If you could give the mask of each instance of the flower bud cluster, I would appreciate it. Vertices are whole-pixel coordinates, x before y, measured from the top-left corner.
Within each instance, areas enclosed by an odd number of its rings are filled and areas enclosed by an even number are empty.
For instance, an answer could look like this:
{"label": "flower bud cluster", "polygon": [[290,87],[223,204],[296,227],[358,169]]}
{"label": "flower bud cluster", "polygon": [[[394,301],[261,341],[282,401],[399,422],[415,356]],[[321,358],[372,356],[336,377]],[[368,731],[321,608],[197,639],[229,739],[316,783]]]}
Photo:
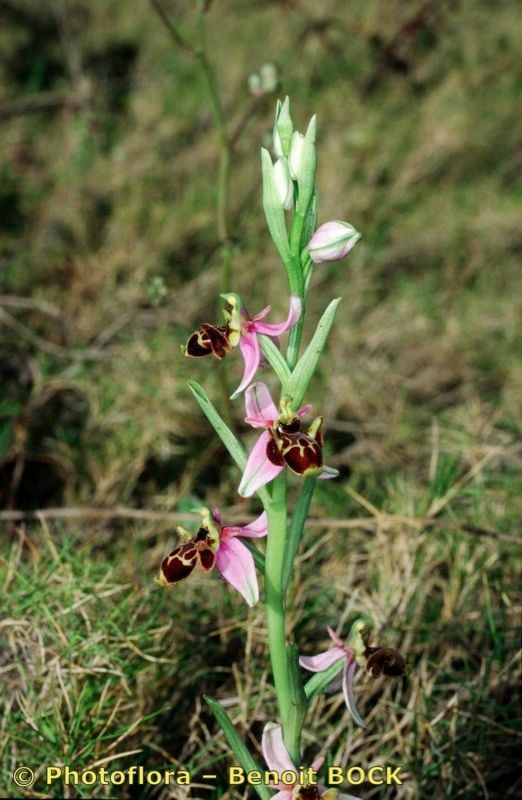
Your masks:
{"label": "flower bud cluster", "polygon": [[[320,226],[314,233],[316,204],[315,191],[316,154],[315,146],[316,124],[315,116],[311,119],[305,135],[294,129],[290,112],[289,97],[282,102],[277,102],[275,121],[273,131],[273,150],[276,160],[274,164],[270,160],[263,180],[270,182],[271,186],[265,186],[267,193],[272,195],[279,207],[279,212],[274,209],[274,214],[293,210],[304,219],[310,215],[313,220],[313,225],[302,245],[308,244],[308,254],[311,261],[316,264],[339,260],[349,253],[362,236],[350,223],[337,220],[328,222]],[[275,240],[282,256],[281,248]],[[281,227],[279,219],[279,232]]]}

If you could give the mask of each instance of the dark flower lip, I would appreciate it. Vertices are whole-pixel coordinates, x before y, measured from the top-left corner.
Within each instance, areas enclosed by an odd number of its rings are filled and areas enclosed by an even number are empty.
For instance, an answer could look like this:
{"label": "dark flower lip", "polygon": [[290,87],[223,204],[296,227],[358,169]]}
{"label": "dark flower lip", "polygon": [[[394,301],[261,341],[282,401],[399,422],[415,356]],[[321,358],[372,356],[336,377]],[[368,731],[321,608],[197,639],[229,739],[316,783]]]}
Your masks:
{"label": "dark flower lip", "polygon": [[302,787],[299,792],[297,796],[297,800],[321,800],[321,795],[318,786],[310,786],[308,787]]}
{"label": "dark flower lip", "polygon": [[271,437],[267,445],[266,455],[269,461],[273,464],[277,466],[284,466],[284,462],[285,463],[273,434],[271,434]]}
{"label": "dark flower lip", "polygon": [[164,584],[169,585],[176,583],[188,577],[194,569],[198,561],[205,572],[209,572],[215,564],[215,554],[212,548],[212,538],[206,528],[200,528],[196,536],[192,539],[179,546],[163,559],[161,566],[161,579]]}
{"label": "dark flower lip", "polygon": [[303,475],[315,470],[321,471],[323,464],[322,445],[303,432],[298,434],[284,434],[282,437],[283,444],[282,455],[283,460],[292,471],[299,475]]}
{"label": "dark flower lip", "polygon": [[393,677],[399,677],[407,674],[407,669],[406,662],[402,655],[397,651],[391,648],[371,647],[367,647],[365,653],[367,659],[366,668],[374,677],[379,677],[383,675]]}
{"label": "dark flower lip", "polygon": [[188,340],[185,349],[185,354],[188,356],[198,358],[204,357],[213,353],[216,358],[221,359],[229,352],[233,349],[229,339],[230,333],[228,326],[217,326],[206,323],[202,323],[196,332],[191,335]]}
{"label": "dark flower lip", "polygon": [[297,416],[287,422],[279,421],[275,428],[271,430],[271,441],[267,448],[267,456],[274,464],[281,465],[285,464],[295,473],[299,475],[311,474],[317,471],[321,471],[323,466],[323,457],[322,448],[323,444],[322,431],[322,420],[320,420],[313,437],[302,430],[300,418]]}

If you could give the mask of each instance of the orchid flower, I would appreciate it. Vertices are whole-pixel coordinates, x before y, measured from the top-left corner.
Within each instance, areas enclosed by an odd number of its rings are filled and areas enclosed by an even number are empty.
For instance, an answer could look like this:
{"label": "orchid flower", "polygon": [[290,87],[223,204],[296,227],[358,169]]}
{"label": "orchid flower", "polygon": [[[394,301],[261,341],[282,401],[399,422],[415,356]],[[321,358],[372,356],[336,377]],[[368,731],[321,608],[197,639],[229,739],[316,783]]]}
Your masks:
{"label": "orchid flower", "polygon": [[[262,738],[262,750],[265,761],[270,771],[274,771],[280,776],[284,772],[294,773],[296,777],[295,784],[279,783],[274,786],[278,791],[271,800],[358,800],[354,796],[339,793],[338,789],[328,789],[320,784],[311,784],[303,786],[297,783],[299,771],[293,763],[284,744],[281,726],[269,721],[264,728]],[[325,758],[317,757],[310,767],[315,772],[321,768]]]}
{"label": "orchid flower", "polygon": [[[300,656],[299,661],[302,667],[312,672],[322,672],[341,659],[344,659],[342,682],[343,695],[348,709],[353,719],[359,726],[364,728],[365,724],[357,710],[353,693],[353,684],[354,676],[358,666],[356,655],[352,647],[347,647],[344,642],[329,626],[327,631],[334,644],[331,648],[314,656]],[[332,685],[337,685],[335,678]]]}
{"label": "orchid flower", "polygon": [[316,476],[325,480],[338,476],[338,471],[323,465],[322,454],[323,445],[322,432],[322,417],[316,418],[306,433],[301,430],[301,418],[310,410],[311,406],[305,405],[295,413],[286,410],[282,413],[278,412],[265,383],[257,381],[249,386],[245,394],[246,422],[254,428],[265,428],[250,453],[238,490],[241,496],[248,497],[272,480],[287,466],[296,474],[304,476]]}
{"label": "orchid flower", "polygon": [[202,523],[195,537],[189,532],[179,527],[178,531],[185,540],[183,544],[175,548],[162,562],[160,573],[160,580],[165,586],[179,582],[191,574],[198,561],[205,572],[209,572],[215,566],[225,581],[239,591],[249,606],[253,606],[259,598],[259,590],[253,556],[246,546],[241,542],[239,538],[259,538],[267,536],[267,519],[265,511],[254,521],[244,526],[223,526],[221,514],[217,509],[211,514],[208,509],[201,509]]}
{"label": "orchid flower", "polygon": [[[353,692],[353,681],[358,666],[365,667],[375,678],[382,675],[393,676],[400,676],[406,674],[406,663],[402,655],[392,648],[372,647],[367,646],[363,633],[366,624],[361,620],[357,620],[353,623],[347,642],[343,641],[329,626],[327,632],[335,645],[329,649],[314,656],[302,656],[298,659],[302,667],[312,672],[322,672],[326,670],[338,661],[344,659],[341,684],[346,705],[353,719],[359,726],[364,728],[365,724],[357,710]],[[335,677],[330,685],[333,689],[339,686]]]}
{"label": "orchid flower", "polygon": [[253,317],[249,315],[237,294],[230,293],[221,296],[225,299],[224,315],[226,324],[219,326],[202,323],[197,331],[190,336],[184,349],[185,355],[199,358],[213,353],[216,358],[221,359],[229,352],[239,345],[244,361],[244,372],[240,384],[233,394],[232,399],[242,392],[251,382],[261,362],[261,352],[258,338],[260,334],[276,339],[295,325],[302,314],[302,300],[296,295],[291,296],[288,316],[284,322],[276,324],[261,321],[270,313],[271,306],[266,307]]}

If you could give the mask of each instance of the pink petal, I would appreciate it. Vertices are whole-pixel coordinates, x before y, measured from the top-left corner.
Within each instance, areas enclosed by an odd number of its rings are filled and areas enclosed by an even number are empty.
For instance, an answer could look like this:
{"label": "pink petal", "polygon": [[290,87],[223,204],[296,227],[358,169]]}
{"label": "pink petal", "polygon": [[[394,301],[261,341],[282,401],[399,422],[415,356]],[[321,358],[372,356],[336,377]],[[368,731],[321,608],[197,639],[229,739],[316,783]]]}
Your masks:
{"label": "pink petal", "polygon": [[299,656],[299,662],[302,667],[312,672],[320,672],[326,670],[338,660],[347,656],[343,648],[335,647],[314,656]]}
{"label": "pink petal", "polygon": [[344,670],[337,675],[331,681],[326,688],[327,694],[335,694],[342,690],[343,682],[343,674]]}
{"label": "pink petal", "polygon": [[281,726],[271,722],[265,725],[262,736],[262,750],[264,758],[269,770],[275,771],[280,774],[286,770],[297,771],[291,760],[287,750],[284,744]]}
{"label": "pink petal", "polygon": [[324,763],[325,759],[324,757],[320,756],[319,756],[312,762],[311,767],[314,771],[316,771],[320,770]]}
{"label": "pink petal", "polygon": [[253,317],[252,317],[250,321],[255,322],[259,321],[263,319],[270,313],[271,309],[271,305],[269,305],[264,308],[257,314]]}
{"label": "pink petal", "polygon": [[329,467],[325,465],[323,467],[323,472],[317,477],[320,479],[332,479],[338,477],[339,473],[337,469]]}
{"label": "pink petal", "polygon": [[259,598],[259,591],[256,572],[253,557],[247,548],[237,538],[221,543],[216,555],[216,567],[227,582],[240,592],[249,606],[253,606]]}
{"label": "pink petal", "polygon": [[272,796],[271,800],[293,800],[293,787],[288,787],[281,790],[276,793],[276,794]]}
{"label": "pink petal", "polygon": [[273,464],[267,457],[266,452],[268,444],[270,440],[270,435],[268,431],[264,431],[259,437],[250,454],[237,492],[243,497],[250,497],[260,488],[272,480],[282,471],[283,467]]}
{"label": "pink petal", "polygon": [[268,525],[266,512],[263,512],[259,517],[247,525],[239,527],[239,535],[243,537],[254,538],[260,538],[266,536],[268,531]]}
{"label": "pink petal", "polygon": [[307,415],[311,410],[312,409],[312,405],[310,404],[306,404],[304,405],[298,409],[297,413],[299,417],[303,417]]}
{"label": "pink petal", "polygon": [[221,509],[215,508],[212,513],[214,520],[218,526],[221,526],[222,520],[222,516],[220,510]]}
{"label": "pink petal", "polygon": [[271,397],[270,392],[266,384],[261,381],[256,381],[249,386],[245,393],[245,410],[246,414],[245,421],[255,428],[271,426],[278,417],[278,411]]}
{"label": "pink petal", "polygon": [[269,336],[277,337],[294,326],[300,318],[302,311],[302,301],[298,296],[292,295],[290,299],[290,305],[288,317],[284,322],[278,324],[274,324],[258,322],[254,322],[252,329],[259,333]]}
{"label": "pink petal", "polygon": [[244,361],[244,373],[240,384],[231,397],[232,399],[238,396],[251,382],[259,366],[261,358],[258,340],[255,333],[248,332],[241,335],[239,345]]}
{"label": "pink petal", "polygon": [[327,626],[327,631],[330,637],[336,646],[344,649],[344,642],[331,627]]}
{"label": "pink petal", "polygon": [[353,693],[353,680],[357,665],[357,661],[353,660],[351,662],[347,661],[344,672],[343,687],[343,693],[347,707],[353,719],[360,727],[364,728],[365,724],[357,710]]}
{"label": "pink petal", "polygon": [[227,526],[222,528],[220,532],[220,537],[222,541],[227,541],[233,537],[261,538],[266,536],[268,531],[268,526],[266,512],[263,512],[256,520],[244,526]]}

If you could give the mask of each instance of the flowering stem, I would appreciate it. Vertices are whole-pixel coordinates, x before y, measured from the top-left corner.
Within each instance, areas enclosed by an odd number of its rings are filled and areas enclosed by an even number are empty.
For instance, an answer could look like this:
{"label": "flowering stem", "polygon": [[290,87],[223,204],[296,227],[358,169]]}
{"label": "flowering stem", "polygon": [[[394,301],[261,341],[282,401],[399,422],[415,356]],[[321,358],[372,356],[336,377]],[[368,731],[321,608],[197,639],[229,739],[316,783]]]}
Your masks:
{"label": "flowering stem", "polygon": [[302,536],[304,526],[314,492],[316,483],[316,477],[309,477],[305,479],[295,507],[289,528],[285,553],[283,568],[283,595],[285,598],[292,572],[295,559]]}
{"label": "flowering stem", "polygon": [[286,475],[284,471],[274,480],[271,500],[267,508],[268,524],[268,534],[265,561],[265,578],[266,612],[269,650],[276,693],[282,724],[284,740],[291,757],[299,763],[300,753],[295,751],[299,749],[294,742],[288,741],[291,715],[291,688],[286,649],[285,622],[285,611],[283,595],[283,569],[286,540],[287,513],[286,506]]}
{"label": "flowering stem", "polygon": [[290,370],[293,370],[298,360],[299,350],[303,327],[306,299],[306,295],[304,278],[300,254],[300,245],[303,228],[305,220],[302,214],[296,210],[293,216],[289,239],[291,254],[291,259],[287,265],[287,269],[291,293],[298,295],[301,299],[303,306],[303,310],[300,319],[290,332],[287,353],[287,360]]}

